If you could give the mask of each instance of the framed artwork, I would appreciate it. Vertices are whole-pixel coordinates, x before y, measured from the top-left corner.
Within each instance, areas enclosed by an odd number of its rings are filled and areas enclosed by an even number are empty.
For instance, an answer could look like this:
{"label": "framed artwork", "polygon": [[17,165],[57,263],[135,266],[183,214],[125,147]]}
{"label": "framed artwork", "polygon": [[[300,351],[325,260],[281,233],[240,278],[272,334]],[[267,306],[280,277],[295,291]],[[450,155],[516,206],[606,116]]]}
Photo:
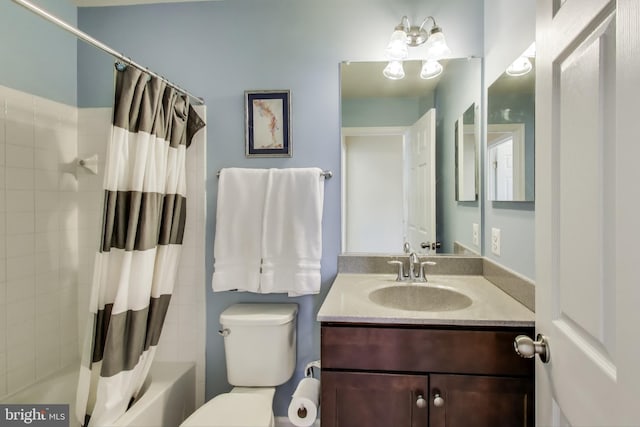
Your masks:
{"label": "framed artwork", "polygon": [[245,91],[245,157],[291,157],[290,118],[290,90],[271,90],[269,91]]}

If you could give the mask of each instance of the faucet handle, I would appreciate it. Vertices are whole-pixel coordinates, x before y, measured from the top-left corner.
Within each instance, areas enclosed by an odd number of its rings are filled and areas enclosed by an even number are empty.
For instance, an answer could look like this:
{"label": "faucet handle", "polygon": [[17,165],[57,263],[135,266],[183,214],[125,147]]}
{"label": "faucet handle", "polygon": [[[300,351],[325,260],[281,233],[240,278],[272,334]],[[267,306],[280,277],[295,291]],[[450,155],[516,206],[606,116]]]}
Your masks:
{"label": "faucet handle", "polygon": [[396,281],[402,281],[404,277],[404,264],[402,261],[398,260],[390,260],[386,262],[390,265],[397,265],[398,267],[397,272],[397,276]]}
{"label": "faucet handle", "polygon": [[420,263],[420,278],[424,280],[425,281],[427,281],[426,272],[426,268],[424,268],[428,265],[433,266],[433,265],[437,265],[437,263],[432,261],[423,261],[421,262]]}

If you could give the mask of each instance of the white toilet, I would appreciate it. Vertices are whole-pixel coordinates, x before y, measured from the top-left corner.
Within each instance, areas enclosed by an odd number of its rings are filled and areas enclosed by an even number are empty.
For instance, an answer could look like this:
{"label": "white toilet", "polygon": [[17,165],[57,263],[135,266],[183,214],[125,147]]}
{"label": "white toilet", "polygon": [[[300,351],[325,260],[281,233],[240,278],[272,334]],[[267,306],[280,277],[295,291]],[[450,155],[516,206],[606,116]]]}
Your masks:
{"label": "white toilet", "polygon": [[294,371],[296,363],[296,319],[298,308],[296,304],[235,304],[223,311],[220,316],[221,330],[224,340],[228,382],[235,387],[228,393],[220,394],[204,404],[182,423],[180,427],[274,427],[272,404],[276,386],[284,383],[290,379]]}

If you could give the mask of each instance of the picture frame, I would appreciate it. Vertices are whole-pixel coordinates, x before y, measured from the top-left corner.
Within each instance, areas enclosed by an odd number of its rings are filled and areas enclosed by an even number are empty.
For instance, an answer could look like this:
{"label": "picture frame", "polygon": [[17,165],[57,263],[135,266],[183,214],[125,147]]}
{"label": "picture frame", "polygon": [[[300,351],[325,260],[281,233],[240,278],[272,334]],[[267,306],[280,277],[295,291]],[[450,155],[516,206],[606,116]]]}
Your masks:
{"label": "picture frame", "polygon": [[289,90],[262,90],[258,91],[245,91],[245,157],[292,157],[290,123],[290,106],[291,102]]}

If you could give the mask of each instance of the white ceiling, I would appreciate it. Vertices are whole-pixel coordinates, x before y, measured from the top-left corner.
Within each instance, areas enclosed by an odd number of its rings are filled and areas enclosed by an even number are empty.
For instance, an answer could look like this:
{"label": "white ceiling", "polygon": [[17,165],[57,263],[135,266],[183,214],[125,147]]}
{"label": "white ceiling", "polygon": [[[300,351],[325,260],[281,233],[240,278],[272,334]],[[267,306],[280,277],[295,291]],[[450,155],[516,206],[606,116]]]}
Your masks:
{"label": "white ceiling", "polygon": [[92,7],[113,6],[134,5],[141,4],[164,3],[177,3],[181,2],[204,1],[213,1],[211,0],[74,0],[74,3],[79,7]]}

